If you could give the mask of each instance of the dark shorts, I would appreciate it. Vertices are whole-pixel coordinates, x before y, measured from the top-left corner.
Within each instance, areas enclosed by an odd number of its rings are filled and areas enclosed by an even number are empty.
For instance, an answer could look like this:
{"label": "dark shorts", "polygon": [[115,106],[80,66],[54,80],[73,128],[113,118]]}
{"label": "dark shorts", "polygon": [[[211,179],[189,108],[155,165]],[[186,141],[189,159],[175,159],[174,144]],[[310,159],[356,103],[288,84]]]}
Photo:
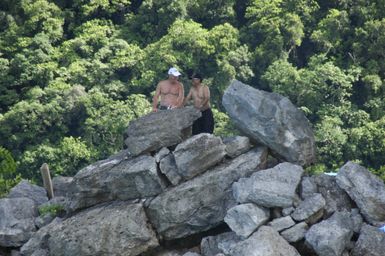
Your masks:
{"label": "dark shorts", "polygon": [[202,116],[196,120],[193,124],[192,129],[192,134],[194,135],[202,133],[208,133],[212,134],[214,130],[214,121],[213,114],[210,108],[206,110],[205,109],[202,113]]}

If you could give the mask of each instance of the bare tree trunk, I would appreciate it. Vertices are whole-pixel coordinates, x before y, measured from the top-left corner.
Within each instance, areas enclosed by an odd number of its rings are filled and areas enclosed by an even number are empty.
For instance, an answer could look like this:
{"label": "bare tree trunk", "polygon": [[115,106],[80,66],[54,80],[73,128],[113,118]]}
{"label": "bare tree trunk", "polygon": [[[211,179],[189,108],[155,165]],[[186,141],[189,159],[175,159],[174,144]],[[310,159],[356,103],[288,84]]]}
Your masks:
{"label": "bare tree trunk", "polygon": [[52,182],[49,169],[48,164],[44,163],[40,168],[43,180],[44,188],[46,189],[48,196],[49,199],[51,199],[54,197],[53,188]]}

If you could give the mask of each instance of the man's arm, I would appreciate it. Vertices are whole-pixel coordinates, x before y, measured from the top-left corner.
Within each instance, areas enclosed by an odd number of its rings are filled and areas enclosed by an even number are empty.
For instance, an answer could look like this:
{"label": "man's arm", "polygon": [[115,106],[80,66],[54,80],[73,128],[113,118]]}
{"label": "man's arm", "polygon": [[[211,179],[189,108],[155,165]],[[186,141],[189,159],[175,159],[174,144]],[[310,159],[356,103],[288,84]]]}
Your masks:
{"label": "man's arm", "polygon": [[155,94],[153,98],[153,112],[157,112],[158,108],[157,110],[158,101],[160,94],[160,84],[158,84],[156,90]]}
{"label": "man's arm", "polygon": [[177,106],[175,107],[179,107],[178,108],[183,106],[184,98],[184,88],[182,83],[178,83],[180,84],[179,89],[178,97],[177,102]]}

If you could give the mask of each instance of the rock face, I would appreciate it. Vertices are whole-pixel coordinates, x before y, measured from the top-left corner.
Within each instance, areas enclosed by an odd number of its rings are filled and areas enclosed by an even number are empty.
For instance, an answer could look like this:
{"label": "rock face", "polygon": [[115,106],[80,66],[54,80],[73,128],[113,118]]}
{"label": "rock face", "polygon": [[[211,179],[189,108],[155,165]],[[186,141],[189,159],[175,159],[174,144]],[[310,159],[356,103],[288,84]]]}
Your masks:
{"label": "rock face", "polygon": [[276,256],[280,255],[291,256],[300,256],[297,250],[293,247],[273,229],[267,226],[262,226],[260,229],[247,239],[239,243],[232,248],[229,255],[234,256],[248,255],[253,256]]}
{"label": "rock face", "polygon": [[34,222],[34,218],[38,216],[36,204],[33,200],[28,198],[23,197],[21,198],[12,198],[10,199],[6,198],[0,199],[0,247],[17,247],[23,244],[28,241],[32,234],[36,229]]}
{"label": "rock face", "polygon": [[[46,230],[47,234],[38,236],[38,238],[45,238],[47,242],[35,241],[36,244],[47,247],[38,249],[48,249],[51,255],[116,255],[128,255],[126,256],[137,255],[159,245],[154,232],[148,224],[143,208],[140,204],[129,204],[122,202],[117,202],[107,206],[90,209],[82,212],[55,225]],[[27,255],[32,255],[30,250],[21,249]]]}
{"label": "rock face", "polygon": [[233,184],[233,190],[234,198],[240,203],[252,202],[258,205],[266,207],[289,207],[293,205],[294,200],[296,197],[296,190],[299,183],[300,183],[303,170],[301,166],[288,163],[281,163],[273,168],[260,171],[255,173],[249,178],[243,178]]}
{"label": "rock face", "polygon": [[312,164],[315,160],[315,144],[314,135],[308,121],[303,113],[299,110],[286,98],[274,93],[271,93],[255,89],[236,80],[234,80],[226,90],[223,96],[222,103],[230,117],[231,117],[237,127],[245,134],[252,139],[267,146],[288,162],[304,165]]}
{"label": "rock face", "polygon": [[192,137],[181,143],[175,148],[174,155],[178,173],[183,179],[187,180],[205,171],[219,162],[223,159],[226,153],[225,146],[222,142],[220,138],[210,134],[204,133]]}
{"label": "rock face", "polygon": [[337,184],[348,193],[360,209],[361,213],[368,222],[374,224],[377,222],[385,222],[385,187],[383,181],[368,171],[368,170],[361,166],[352,162],[348,162],[340,169],[337,175]]}
{"label": "rock face", "polygon": [[188,131],[194,121],[200,117],[201,115],[200,111],[193,107],[186,107],[184,108],[176,109],[165,111],[161,111],[144,116],[130,122],[127,131],[128,138],[124,141],[130,153],[135,156],[145,152],[155,151],[163,147],[175,145],[183,141],[188,136]]}
{"label": "rock face", "polygon": [[155,158],[146,155],[125,159],[119,155],[106,160],[100,161],[79,171],[74,178],[69,192],[70,200],[70,206],[71,210],[81,209],[101,203],[119,199],[120,200],[125,200],[149,197],[154,196],[162,192],[163,188],[163,183],[158,175]]}
{"label": "rock face", "polygon": [[233,159],[230,163],[225,163],[214,168],[195,178],[185,182],[161,194],[151,201],[146,211],[150,219],[157,231],[164,239],[169,240],[184,237],[196,233],[204,231],[216,226],[222,222],[227,210],[235,205],[231,190],[231,184],[240,178],[249,175],[256,170],[263,168],[266,162],[267,153],[266,148],[261,147]]}

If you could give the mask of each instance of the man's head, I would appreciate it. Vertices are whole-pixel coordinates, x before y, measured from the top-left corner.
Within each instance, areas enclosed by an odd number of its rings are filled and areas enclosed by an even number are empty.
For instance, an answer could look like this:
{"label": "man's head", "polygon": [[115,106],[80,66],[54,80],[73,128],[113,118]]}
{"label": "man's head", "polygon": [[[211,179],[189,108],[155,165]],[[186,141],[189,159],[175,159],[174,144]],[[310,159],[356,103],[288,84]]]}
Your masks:
{"label": "man's head", "polygon": [[181,74],[176,68],[172,67],[168,70],[168,74],[170,78],[179,78],[179,77]]}
{"label": "man's head", "polygon": [[191,77],[193,83],[196,82],[201,83],[203,81],[203,77],[202,75],[198,73],[194,73]]}

